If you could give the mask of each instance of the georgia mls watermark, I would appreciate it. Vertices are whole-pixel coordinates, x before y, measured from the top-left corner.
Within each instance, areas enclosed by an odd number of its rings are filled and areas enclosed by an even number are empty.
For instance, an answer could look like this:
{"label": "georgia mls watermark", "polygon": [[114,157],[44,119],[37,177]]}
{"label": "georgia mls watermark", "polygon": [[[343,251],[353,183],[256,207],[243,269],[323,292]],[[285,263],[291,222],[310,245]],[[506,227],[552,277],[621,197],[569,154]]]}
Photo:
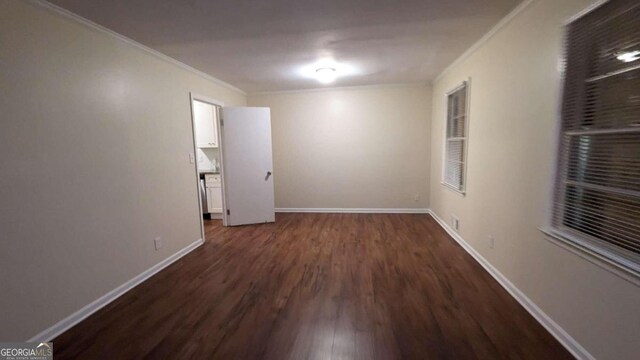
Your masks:
{"label": "georgia mls watermark", "polygon": [[33,343],[27,342],[25,343],[0,343],[0,360],[53,360],[53,342]]}

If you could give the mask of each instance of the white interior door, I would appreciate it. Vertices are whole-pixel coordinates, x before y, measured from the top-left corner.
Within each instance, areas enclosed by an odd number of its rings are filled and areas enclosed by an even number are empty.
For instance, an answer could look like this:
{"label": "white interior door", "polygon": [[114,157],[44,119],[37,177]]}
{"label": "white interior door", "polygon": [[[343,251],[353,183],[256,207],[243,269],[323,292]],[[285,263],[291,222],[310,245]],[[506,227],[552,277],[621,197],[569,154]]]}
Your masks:
{"label": "white interior door", "polygon": [[231,226],[238,225],[271,222],[275,222],[274,195],[270,109],[258,107],[223,107],[221,128],[223,152],[223,169],[226,215],[226,224]]}

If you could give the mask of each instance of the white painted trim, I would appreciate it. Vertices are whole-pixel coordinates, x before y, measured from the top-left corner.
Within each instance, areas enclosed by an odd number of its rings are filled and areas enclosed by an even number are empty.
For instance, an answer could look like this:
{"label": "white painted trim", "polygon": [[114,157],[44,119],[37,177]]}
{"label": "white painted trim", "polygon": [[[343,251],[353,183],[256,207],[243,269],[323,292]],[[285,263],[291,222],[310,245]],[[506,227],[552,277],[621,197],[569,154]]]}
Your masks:
{"label": "white painted trim", "polygon": [[220,107],[224,107],[224,102],[219,100],[215,99],[202,95],[198,94],[199,93],[190,92],[190,96],[192,101],[195,100],[206,103],[211,105]]}
{"label": "white painted trim", "polygon": [[29,2],[64,17],[75,21],[88,27],[103,33],[157,57],[158,58],[172,64],[226,88],[237,92],[247,96],[246,92],[232,85],[194,68],[188,65],[140,43],[125,36],[78,15],[68,10],[44,0],[29,0]]}
{"label": "white painted trim", "polygon": [[195,118],[194,99],[194,94],[190,91],[190,100],[189,105],[191,121],[192,131],[193,149],[193,157],[195,164],[196,188],[197,192],[198,206],[199,211],[198,214],[201,231],[201,236],[204,241],[205,235],[203,213],[203,208],[200,179],[200,175],[198,166],[198,155],[197,140]]}
{"label": "white painted trim", "polygon": [[430,83],[420,82],[414,83],[402,83],[388,84],[366,85],[347,86],[339,87],[308,88],[306,89],[279,90],[273,91],[264,91],[248,93],[247,96],[272,95],[299,94],[334,91],[346,91],[369,90],[389,88],[398,88],[421,87],[429,87]]}
{"label": "white painted trim", "polygon": [[[201,228],[201,233],[202,239],[206,240],[204,227],[203,208],[200,190],[200,171],[198,167],[198,156],[197,135],[194,109],[193,104],[194,101],[200,101],[214,106],[217,113],[217,117],[215,124],[218,137],[218,146],[220,157],[220,169],[222,193],[222,201],[223,209],[225,209],[225,195],[224,188],[222,156],[221,125],[220,127],[221,110],[224,106],[224,102],[192,92],[190,92],[190,103],[193,144],[193,152],[195,161],[196,183],[199,212],[198,214]],[[226,216],[222,216],[224,225],[226,226]]]}
{"label": "white painted trim", "polygon": [[[445,93],[444,100],[445,116],[443,130],[442,159],[441,174],[441,179],[440,183],[450,190],[462,196],[466,196],[468,159],[469,139],[470,128],[469,128],[471,88],[471,77],[468,77],[452,89]],[[465,131],[464,144],[462,189],[458,189],[445,181],[445,177],[447,161],[447,130],[449,125],[448,121],[449,109],[449,96],[459,90],[463,88],[464,86],[466,90],[465,97]]]}
{"label": "white painted trim", "polygon": [[551,227],[542,227],[538,229],[544,234],[545,238],[553,244],[573,253],[588,261],[637,286],[640,286],[640,272],[637,265],[625,258],[619,257],[617,254],[606,251],[606,249],[595,246],[590,243],[570,234],[565,234]]}
{"label": "white painted trim", "polygon": [[599,0],[594,3],[588,6],[581,11],[572,16],[564,21],[564,26],[568,25],[573,22],[586,15],[608,2],[610,1],[608,0]]}
{"label": "white painted trim", "polygon": [[229,219],[227,201],[226,183],[225,176],[225,164],[224,160],[225,148],[224,124],[223,107],[220,107],[217,109],[218,113],[218,120],[216,125],[218,133],[218,142],[219,154],[221,187],[222,195],[222,218],[223,226],[228,226]]}
{"label": "white painted trim", "polygon": [[431,83],[434,84],[441,80],[443,77],[455,67],[462,63],[487,42],[503,28],[507,25],[519,14],[536,0],[526,0],[521,3],[502,19],[481,38],[476,42],[461,55],[443,70]]}
{"label": "white painted trim", "polygon": [[468,253],[514,298],[550,333],[577,359],[586,360],[596,360],[589,352],[558,324],[541,309],[506,277],[468,243],[445,222],[432,211],[429,213],[449,235]]}
{"label": "white painted trim", "polygon": [[170,265],[203,244],[203,239],[199,239],[148,269],[97,299],[65,318],[26,341],[29,342],[46,342],[50,341],[115,300],[133,288]]}
{"label": "white painted trim", "polygon": [[395,214],[427,214],[431,211],[427,208],[277,208],[274,210],[278,213],[372,213]]}
{"label": "white painted trim", "polygon": [[[596,246],[582,238],[583,234],[576,233],[575,235],[564,233],[553,225],[554,206],[556,202],[557,185],[563,181],[557,181],[557,175],[561,173],[562,135],[562,108],[564,100],[564,91],[566,72],[567,41],[562,43],[561,56],[559,63],[559,97],[556,108],[556,120],[553,132],[554,137],[551,174],[549,178],[550,190],[546,199],[544,224],[539,229],[544,235],[546,240],[608,271],[637,286],[640,285],[640,272],[637,265],[624,258],[619,256],[614,252],[608,251],[605,246]],[[598,0],[564,20],[561,27],[565,37],[567,36],[567,27],[573,22],[589,14],[610,1],[608,0]]]}

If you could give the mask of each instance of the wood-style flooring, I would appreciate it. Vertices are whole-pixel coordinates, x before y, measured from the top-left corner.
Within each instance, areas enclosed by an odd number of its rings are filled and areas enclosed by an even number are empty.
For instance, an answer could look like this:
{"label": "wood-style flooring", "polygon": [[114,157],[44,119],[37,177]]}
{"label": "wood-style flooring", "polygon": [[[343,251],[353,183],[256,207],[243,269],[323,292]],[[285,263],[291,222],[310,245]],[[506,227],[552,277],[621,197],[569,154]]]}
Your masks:
{"label": "wood-style flooring", "polygon": [[219,221],[206,221],[206,241],[204,245],[132,290],[54,340],[55,359],[416,359],[571,359],[569,353],[538,323],[471,257],[428,215],[402,214],[278,214],[275,224],[223,228]]}

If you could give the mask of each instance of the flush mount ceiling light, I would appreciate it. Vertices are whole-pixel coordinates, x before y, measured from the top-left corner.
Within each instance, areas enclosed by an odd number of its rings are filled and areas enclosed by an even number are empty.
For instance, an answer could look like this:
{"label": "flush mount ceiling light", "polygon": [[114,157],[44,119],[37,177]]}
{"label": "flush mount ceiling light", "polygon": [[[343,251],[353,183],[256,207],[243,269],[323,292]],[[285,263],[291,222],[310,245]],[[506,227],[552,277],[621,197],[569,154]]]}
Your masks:
{"label": "flush mount ceiling light", "polygon": [[640,59],[640,51],[636,50],[635,51],[623,52],[616,54],[616,58],[621,61],[626,62],[631,62]]}
{"label": "flush mount ceiling light", "polygon": [[300,76],[306,78],[315,80],[323,84],[327,84],[332,83],[338,79],[356,75],[362,73],[359,69],[349,64],[337,62],[331,58],[325,58],[300,67],[295,70],[296,76]]}
{"label": "flush mount ceiling light", "polygon": [[336,70],[335,68],[327,67],[321,67],[323,68],[318,68],[315,73],[316,77],[316,79],[322,83],[327,84],[332,82],[335,81],[336,77],[337,77]]}

